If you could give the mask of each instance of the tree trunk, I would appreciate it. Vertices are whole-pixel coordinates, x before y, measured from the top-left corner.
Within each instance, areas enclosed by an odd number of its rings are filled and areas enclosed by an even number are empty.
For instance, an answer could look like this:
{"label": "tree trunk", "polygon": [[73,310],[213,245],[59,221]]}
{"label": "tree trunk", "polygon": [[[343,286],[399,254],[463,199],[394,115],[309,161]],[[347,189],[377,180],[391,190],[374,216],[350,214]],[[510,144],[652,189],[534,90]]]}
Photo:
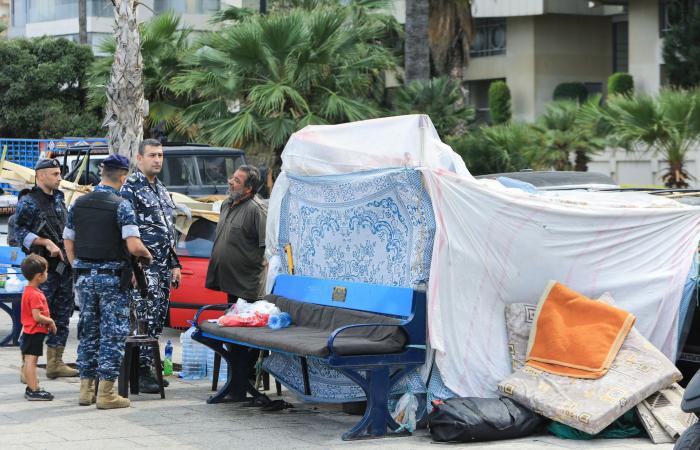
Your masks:
{"label": "tree trunk", "polygon": [[430,56],[435,72],[440,75],[446,74],[455,80],[461,85],[463,81],[463,70],[469,59],[469,46],[472,38],[473,28],[473,23],[470,0],[431,0],[430,4],[428,36],[429,34]]}
{"label": "tree trunk", "polygon": [[405,82],[408,83],[415,80],[426,80],[430,79],[430,54],[428,36],[429,10],[429,0],[406,0],[405,49]]}
{"label": "tree trunk", "polygon": [[88,44],[87,33],[87,26],[86,22],[87,14],[87,0],[78,0],[78,13],[79,35],[79,44]]}
{"label": "tree trunk", "polygon": [[106,87],[107,99],[105,120],[102,125],[109,127],[109,143],[110,153],[115,153],[129,158],[133,166],[136,153],[139,145],[143,138],[143,124],[144,90],[142,73],[143,69],[143,63],[140,48],[140,37],[135,8],[135,0],[115,0],[115,18],[116,22],[114,34],[116,41],[116,48],[109,81]]}
{"label": "tree trunk", "polygon": [[674,161],[669,163],[669,167],[667,172],[662,178],[663,181],[666,187],[670,188],[683,189],[689,186],[687,182],[689,176],[684,167],[684,161]]}
{"label": "tree trunk", "polygon": [[590,158],[585,150],[575,150],[575,171],[586,172],[589,170],[587,165],[590,160]]}

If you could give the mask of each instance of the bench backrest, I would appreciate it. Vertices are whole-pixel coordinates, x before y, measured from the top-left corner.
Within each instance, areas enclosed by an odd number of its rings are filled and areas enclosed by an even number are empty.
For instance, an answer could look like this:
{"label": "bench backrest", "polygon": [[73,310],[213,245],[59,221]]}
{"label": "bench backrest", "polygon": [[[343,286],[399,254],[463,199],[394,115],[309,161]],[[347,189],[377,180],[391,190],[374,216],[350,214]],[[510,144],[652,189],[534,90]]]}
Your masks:
{"label": "bench backrest", "polygon": [[17,247],[4,246],[0,246],[0,267],[8,267],[12,266],[19,267],[21,263],[25,256],[21,249]]}
{"label": "bench backrest", "polygon": [[389,315],[404,318],[408,318],[413,313],[414,291],[409,288],[378,285],[344,281],[323,279],[302,276],[278,275],[272,293],[294,300],[322,305]]}

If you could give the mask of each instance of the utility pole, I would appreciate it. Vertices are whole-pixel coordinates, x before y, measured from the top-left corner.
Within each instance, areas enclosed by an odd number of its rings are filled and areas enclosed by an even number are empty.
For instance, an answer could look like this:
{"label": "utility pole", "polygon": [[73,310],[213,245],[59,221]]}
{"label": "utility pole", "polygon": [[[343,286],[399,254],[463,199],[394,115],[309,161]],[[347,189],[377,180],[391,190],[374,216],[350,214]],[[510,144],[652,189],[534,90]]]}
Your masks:
{"label": "utility pole", "polygon": [[260,0],[260,3],[259,10],[261,14],[266,14],[267,12],[267,0]]}
{"label": "utility pole", "polygon": [[79,44],[88,44],[87,33],[87,27],[86,23],[87,11],[87,0],[78,0],[78,14],[79,36]]}

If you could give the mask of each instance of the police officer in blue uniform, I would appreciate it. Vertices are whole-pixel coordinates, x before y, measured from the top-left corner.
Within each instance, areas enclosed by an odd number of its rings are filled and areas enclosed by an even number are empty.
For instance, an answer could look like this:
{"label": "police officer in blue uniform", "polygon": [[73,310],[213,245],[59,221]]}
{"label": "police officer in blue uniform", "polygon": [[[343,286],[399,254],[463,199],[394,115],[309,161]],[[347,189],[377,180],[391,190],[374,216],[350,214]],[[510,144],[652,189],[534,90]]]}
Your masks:
{"label": "police officer in blue uniform", "polygon": [[[127,179],[121,190],[122,197],[128,200],[135,210],[141,238],[153,257],[153,263],[144,270],[148,281],[148,294],[145,298],[136,290],[131,291],[133,305],[137,320],[146,322],[148,336],[158,338],[162,332],[168,310],[171,285],[175,287],[179,286],[181,274],[179,261],[175,253],[174,204],[166,188],[156,176],[161,172],[163,161],[163,147],[157,140],[147,139],[140,144],[137,156],[137,168]],[[140,354],[140,366],[139,391],[146,393],[159,393],[159,386],[151,372],[152,362],[151,352],[144,348]]]}
{"label": "police officer in blue uniform", "polygon": [[[80,303],[78,362],[81,380],[79,405],[88,406],[96,402],[98,410],[128,407],[130,401],[114,393],[114,385],[119,373],[124,353],[124,345],[130,329],[129,312],[129,291],[132,281],[131,254],[150,264],[152,257],[141,240],[135,213],[130,203],[119,196],[119,190],[127,178],[129,167],[128,158],[111,154],[102,163],[102,181],[92,192],[77,199],[69,211],[63,234],[67,256],[71,262],[76,276],[75,287]],[[95,398],[95,379],[99,379],[98,393]]]}
{"label": "police officer in blue uniform", "polygon": [[66,258],[61,235],[65,222],[67,212],[63,194],[59,189],[61,180],[60,163],[54,159],[40,159],[35,166],[36,186],[18,202],[15,215],[15,234],[17,241],[21,243],[25,253],[36,253],[46,258],[49,264],[48,279],[40,287],[47,299],[52,317],[56,323],[57,333],[49,335],[46,341],[47,347],[47,356],[46,374],[48,378],[65,377],[73,377],[78,375],[78,371],[66,365],[63,361],[63,355],[69,332],[69,322],[74,309],[74,298],[71,267]]}

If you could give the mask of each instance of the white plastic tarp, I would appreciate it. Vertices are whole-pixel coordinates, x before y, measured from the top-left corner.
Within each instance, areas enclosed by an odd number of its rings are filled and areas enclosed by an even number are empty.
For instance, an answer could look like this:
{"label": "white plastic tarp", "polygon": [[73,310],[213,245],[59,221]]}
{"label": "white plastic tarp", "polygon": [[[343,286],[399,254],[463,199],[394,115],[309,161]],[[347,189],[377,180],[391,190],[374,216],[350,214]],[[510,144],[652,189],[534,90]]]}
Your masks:
{"label": "white plastic tarp", "polygon": [[282,170],[297,175],[322,175],[341,174],[385,168],[408,167],[423,167],[448,170],[464,175],[470,175],[462,159],[448,146],[441,141],[430,119],[424,115],[408,115],[334,125],[324,125],[308,126],[293,134],[285,147],[282,157],[283,163]]}
{"label": "white plastic tarp", "polygon": [[504,318],[504,305],[516,302],[536,303],[549,280],[557,280],[586,295],[596,297],[605,292],[611,293],[618,307],[632,312],[637,317],[636,328],[672,360],[676,351],[679,307],[684,285],[700,235],[700,209],[682,205],[675,201],[640,193],[583,192],[571,191],[528,194],[517,189],[504,188],[496,182],[483,182],[444,171],[423,170],[436,216],[436,232],[428,295],[430,341],[445,384],[457,394],[469,396],[496,396],[495,385],[511,372]]}
{"label": "white plastic tarp", "polygon": [[645,194],[568,192],[528,194],[520,190],[505,188],[495,181],[475,181],[457,154],[441,142],[427,116],[403,116],[332,126],[310,126],[292,135],[283,153],[283,173],[276,181],[270,201],[266,236],[270,261],[268,291],[277,272],[276,258],[280,205],[289,186],[284,171],[299,175],[328,175],[397,167],[421,167],[437,221],[428,294],[430,343],[437,352],[437,361],[446,385],[460,396],[496,396],[496,384],[510,372],[503,308],[508,302],[536,302],[549,279],[557,280],[591,297],[609,291],[619,306],[636,314],[638,329],[670,358],[675,354],[678,311],[683,287],[700,234],[700,209]]}

